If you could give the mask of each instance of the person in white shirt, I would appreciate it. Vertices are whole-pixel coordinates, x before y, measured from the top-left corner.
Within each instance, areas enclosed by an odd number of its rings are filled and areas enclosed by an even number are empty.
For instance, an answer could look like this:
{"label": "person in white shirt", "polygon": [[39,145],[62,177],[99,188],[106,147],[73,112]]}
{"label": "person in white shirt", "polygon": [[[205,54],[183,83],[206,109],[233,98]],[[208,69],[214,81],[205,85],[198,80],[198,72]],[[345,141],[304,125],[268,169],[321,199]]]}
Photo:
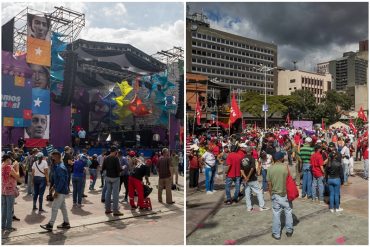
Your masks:
{"label": "person in white shirt", "polygon": [[350,148],[350,141],[348,138],[345,142],[345,144],[341,151],[342,158],[342,162],[344,177],[344,185],[348,185],[349,170],[350,156],[350,151],[349,146]]}
{"label": "person in white shirt", "polygon": [[39,212],[41,213],[46,212],[43,208],[43,197],[46,187],[49,183],[48,166],[47,162],[43,158],[43,153],[40,152],[36,154],[36,161],[33,163],[32,168],[32,172],[34,188],[33,203],[33,210],[37,210],[36,204],[37,200],[38,198],[39,200]]}
{"label": "person in white shirt", "polygon": [[209,147],[208,145],[207,150],[202,156],[200,160],[204,165],[205,169],[205,176],[206,182],[205,180],[206,189],[206,193],[208,194],[212,194],[214,191],[214,179],[216,172],[216,167],[215,165],[216,159],[212,151],[210,145]]}
{"label": "person in white shirt", "polygon": [[259,161],[259,165],[262,167],[262,175],[263,179],[262,186],[264,192],[267,192],[268,190],[267,176],[267,172],[268,168],[272,165],[273,161],[273,159],[271,155],[266,153],[265,151],[262,151],[260,155]]}

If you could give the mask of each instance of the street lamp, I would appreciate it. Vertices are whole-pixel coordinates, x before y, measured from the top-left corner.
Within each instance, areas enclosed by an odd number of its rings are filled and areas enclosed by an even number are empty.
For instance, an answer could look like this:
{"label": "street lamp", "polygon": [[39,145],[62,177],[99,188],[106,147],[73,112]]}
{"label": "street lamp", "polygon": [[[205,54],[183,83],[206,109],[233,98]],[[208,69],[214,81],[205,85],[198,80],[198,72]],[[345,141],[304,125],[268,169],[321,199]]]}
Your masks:
{"label": "street lamp", "polygon": [[267,72],[277,68],[278,67],[273,67],[271,68],[266,66],[266,65],[261,64],[256,68],[257,67],[252,67],[258,71],[264,72],[264,86],[265,90],[264,97],[264,104],[263,108],[264,114],[264,131],[266,131],[267,127],[267,92],[267,85],[266,76]]}

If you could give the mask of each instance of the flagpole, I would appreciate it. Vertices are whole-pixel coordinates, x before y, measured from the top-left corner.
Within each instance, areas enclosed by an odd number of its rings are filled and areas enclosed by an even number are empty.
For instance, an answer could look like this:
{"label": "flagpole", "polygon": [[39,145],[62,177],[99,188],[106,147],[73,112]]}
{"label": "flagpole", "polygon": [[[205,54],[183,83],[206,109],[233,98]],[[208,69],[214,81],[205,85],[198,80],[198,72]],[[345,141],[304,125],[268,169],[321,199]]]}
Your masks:
{"label": "flagpole", "polygon": [[[192,135],[194,135],[195,126],[196,116],[196,112],[197,110],[195,106],[194,117],[193,126]],[[195,97],[196,95],[196,107],[198,103],[198,97],[197,86],[197,82],[196,84],[196,90],[195,95],[196,93]]]}

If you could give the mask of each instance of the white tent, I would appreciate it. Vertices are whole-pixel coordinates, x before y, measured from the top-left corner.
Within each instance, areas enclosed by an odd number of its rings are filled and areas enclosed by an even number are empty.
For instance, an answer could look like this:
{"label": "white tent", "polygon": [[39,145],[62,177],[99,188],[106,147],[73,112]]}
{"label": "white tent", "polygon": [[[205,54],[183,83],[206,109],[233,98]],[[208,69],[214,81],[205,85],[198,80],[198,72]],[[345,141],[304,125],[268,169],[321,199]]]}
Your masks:
{"label": "white tent", "polygon": [[349,127],[349,126],[339,121],[329,126],[330,129],[334,127],[335,128],[339,128],[343,127],[348,129]]}

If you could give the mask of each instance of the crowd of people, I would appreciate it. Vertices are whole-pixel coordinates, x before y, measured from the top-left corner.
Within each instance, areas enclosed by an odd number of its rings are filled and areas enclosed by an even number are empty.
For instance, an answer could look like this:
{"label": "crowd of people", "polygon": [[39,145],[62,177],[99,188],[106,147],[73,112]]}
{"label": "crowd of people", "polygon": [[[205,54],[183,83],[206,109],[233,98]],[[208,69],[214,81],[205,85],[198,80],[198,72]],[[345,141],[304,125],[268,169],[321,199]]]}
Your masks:
{"label": "crowd of people", "polygon": [[[48,223],[39,227],[51,232],[60,208],[63,216],[63,223],[56,227],[60,229],[70,229],[70,223],[65,200],[72,200],[74,209],[84,207],[85,189],[87,182],[89,191],[95,191],[99,175],[101,179],[101,202],[104,203],[105,215],[122,216],[123,214],[120,210],[120,203],[127,203],[132,210],[146,210],[151,209],[151,203],[148,196],[153,189],[150,180],[151,175],[158,175],[158,201],[163,204],[162,193],[166,189],[166,205],[175,203],[172,199],[172,189],[178,189],[178,181],[179,169],[184,166],[182,152],[169,151],[166,147],[156,152],[150,157],[144,157],[144,153],[138,153],[132,149],[128,149],[124,152],[114,145],[98,154],[89,155],[87,149],[82,149],[80,153],[67,145],[61,153],[50,144],[45,149],[33,148],[26,153],[22,147],[11,146],[11,150],[7,152],[2,151],[2,231],[9,233],[16,230],[12,225],[13,220],[22,220],[15,216],[14,207],[15,201],[19,194],[19,190],[22,183],[26,188],[27,196],[33,197],[32,210],[41,214],[46,213],[44,205],[44,195],[48,201],[52,201],[51,212],[51,217]],[[122,184],[124,184],[123,200],[119,203],[119,198]]]}
{"label": "crowd of people", "polygon": [[[265,205],[265,193],[269,194],[272,202],[273,221],[272,238],[281,239],[280,213],[284,210],[286,219],[285,224],[287,237],[291,237],[293,233],[292,202],[288,200],[286,186],[288,174],[292,174],[297,187],[300,191],[300,197],[325,206],[324,195],[328,196],[328,210],[333,213],[344,211],[340,206],[341,185],[347,186],[351,185],[351,176],[355,176],[354,167],[354,161],[363,161],[363,174],[356,173],[368,181],[368,132],[365,127],[355,132],[344,128],[334,128],[326,130],[318,129],[314,130],[296,129],[285,127],[280,127],[266,130],[258,129],[246,129],[241,133],[229,135],[206,133],[199,135],[187,135],[187,167],[189,171],[189,187],[200,190],[199,181],[199,173],[204,173],[205,179],[205,193],[211,196],[214,192],[215,176],[220,176],[219,167],[222,167],[222,176],[224,180],[226,199],[225,204],[229,205],[239,202],[244,195],[247,211],[257,210],[261,211],[270,210]],[[253,193],[257,196],[259,209],[253,207],[251,198]],[[234,192],[231,196],[232,186],[234,183]],[[260,181],[257,176],[261,176]]]}

